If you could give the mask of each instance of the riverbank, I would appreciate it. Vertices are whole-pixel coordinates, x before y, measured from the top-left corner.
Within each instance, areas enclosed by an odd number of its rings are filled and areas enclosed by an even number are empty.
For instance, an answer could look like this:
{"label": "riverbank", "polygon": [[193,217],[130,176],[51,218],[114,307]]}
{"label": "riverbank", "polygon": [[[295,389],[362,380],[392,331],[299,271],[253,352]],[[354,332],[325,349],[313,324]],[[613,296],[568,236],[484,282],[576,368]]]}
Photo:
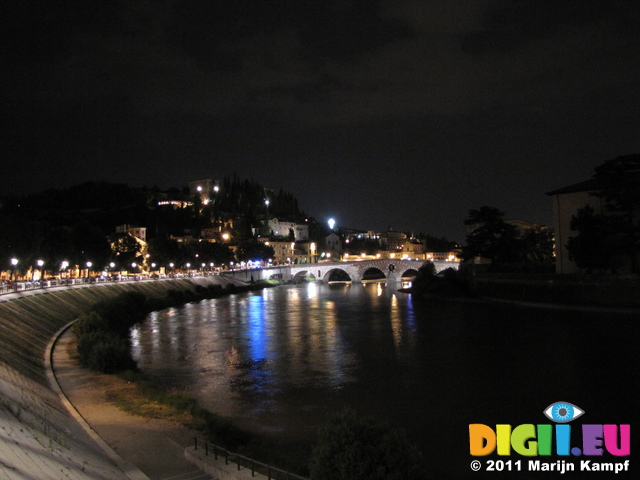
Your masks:
{"label": "riverbank", "polygon": [[524,304],[544,304],[580,308],[640,309],[640,278],[636,275],[567,275],[545,274],[484,274],[469,278],[470,291],[474,297],[505,301],[520,302]]}
{"label": "riverbank", "polygon": [[117,461],[105,454],[67,411],[62,400],[51,386],[44,360],[50,341],[60,329],[97,303],[129,291],[141,292],[152,298],[166,297],[169,290],[189,290],[213,284],[228,285],[234,281],[217,277],[202,277],[176,280],[122,283],[106,285],[79,286],[13,293],[0,296],[0,459],[0,471],[7,479],[42,478],[67,478],[73,480],[117,480],[130,478]]}
{"label": "riverbank", "polygon": [[197,473],[198,469],[184,458],[184,449],[192,445],[197,432],[185,426],[189,419],[160,405],[146,402],[147,414],[143,416],[129,413],[109,400],[113,398],[133,398],[136,394],[136,386],[114,375],[99,374],[85,369],[78,363],[73,335],[68,330],[59,340],[53,353],[53,363],[59,384],[64,393],[93,431],[122,458],[127,462],[136,466],[150,479],[162,479]]}

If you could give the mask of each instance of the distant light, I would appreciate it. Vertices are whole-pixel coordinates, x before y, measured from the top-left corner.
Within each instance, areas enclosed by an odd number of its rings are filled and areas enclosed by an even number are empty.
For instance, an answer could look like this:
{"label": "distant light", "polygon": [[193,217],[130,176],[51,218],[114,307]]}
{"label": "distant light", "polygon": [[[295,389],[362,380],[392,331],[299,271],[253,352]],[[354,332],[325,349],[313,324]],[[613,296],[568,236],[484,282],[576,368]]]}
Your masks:
{"label": "distant light", "polygon": [[201,186],[197,186],[197,191],[200,192],[202,191],[202,187]]}
{"label": "distant light", "polygon": [[36,261],[38,262],[36,262],[39,267],[42,267],[44,265],[44,261],[40,259],[38,260]]}
{"label": "distant light", "polygon": [[330,218],[328,221],[329,228],[332,230],[333,230],[336,222],[333,218]]}
{"label": "distant light", "polygon": [[115,263],[113,262],[112,261],[109,265],[110,268],[114,268],[115,267]]}
{"label": "distant light", "polygon": [[87,262],[86,263],[87,268],[91,268],[92,266],[92,262],[89,261]]}

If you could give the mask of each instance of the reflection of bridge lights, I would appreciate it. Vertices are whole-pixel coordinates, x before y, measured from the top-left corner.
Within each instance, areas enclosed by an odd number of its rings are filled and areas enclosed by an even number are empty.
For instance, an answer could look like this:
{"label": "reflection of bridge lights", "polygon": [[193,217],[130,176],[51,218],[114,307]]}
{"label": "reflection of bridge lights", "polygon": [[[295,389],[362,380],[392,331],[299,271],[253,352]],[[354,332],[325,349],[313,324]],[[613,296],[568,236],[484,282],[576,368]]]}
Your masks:
{"label": "reflection of bridge lights", "polygon": [[314,297],[318,295],[318,291],[317,286],[315,283],[316,282],[309,282],[307,285],[307,289],[309,297],[310,298]]}

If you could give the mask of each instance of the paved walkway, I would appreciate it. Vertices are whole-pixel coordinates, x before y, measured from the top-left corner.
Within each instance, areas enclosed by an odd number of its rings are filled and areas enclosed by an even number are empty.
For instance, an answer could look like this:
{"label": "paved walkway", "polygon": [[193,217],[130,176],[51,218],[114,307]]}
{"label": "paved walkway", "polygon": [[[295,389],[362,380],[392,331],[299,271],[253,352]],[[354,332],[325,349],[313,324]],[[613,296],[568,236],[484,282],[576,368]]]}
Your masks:
{"label": "paved walkway", "polygon": [[193,444],[194,432],[176,422],[162,419],[150,419],[126,413],[107,401],[106,396],[107,389],[116,383],[124,381],[116,377],[91,373],[80,367],[75,359],[70,358],[68,346],[72,336],[68,331],[59,340],[54,350],[53,365],[56,377],[65,395],[95,433],[128,464],[126,467],[129,478],[159,480],[203,480],[213,478],[198,469],[184,458],[184,449]]}

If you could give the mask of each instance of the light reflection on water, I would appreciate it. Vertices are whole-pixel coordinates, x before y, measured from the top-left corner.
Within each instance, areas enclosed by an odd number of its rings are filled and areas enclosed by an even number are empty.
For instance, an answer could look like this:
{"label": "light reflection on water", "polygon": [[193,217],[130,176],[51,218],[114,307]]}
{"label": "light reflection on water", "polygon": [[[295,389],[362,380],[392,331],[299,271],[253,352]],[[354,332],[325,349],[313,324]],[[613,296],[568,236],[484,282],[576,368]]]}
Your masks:
{"label": "light reflection on water", "polygon": [[[438,457],[433,468],[447,478],[468,478],[468,423],[520,423],[546,421],[537,414],[556,400],[570,401],[589,412],[597,423],[629,423],[623,412],[633,410],[631,397],[622,391],[638,385],[638,375],[631,377],[621,365],[634,365],[639,324],[608,314],[535,309],[471,302],[419,302],[383,283],[363,285],[307,285],[276,288],[195,303],[151,314],[146,322],[132,333],[134,356],[142,369],[172,387],[183,389],[213,411],[231,417],[247,428],[311,442],[316,427],[327,415],[349,403],[363,413],[403,425],[422,442],[422,449]],[[447,465],[460,467],[454,474]]]}

